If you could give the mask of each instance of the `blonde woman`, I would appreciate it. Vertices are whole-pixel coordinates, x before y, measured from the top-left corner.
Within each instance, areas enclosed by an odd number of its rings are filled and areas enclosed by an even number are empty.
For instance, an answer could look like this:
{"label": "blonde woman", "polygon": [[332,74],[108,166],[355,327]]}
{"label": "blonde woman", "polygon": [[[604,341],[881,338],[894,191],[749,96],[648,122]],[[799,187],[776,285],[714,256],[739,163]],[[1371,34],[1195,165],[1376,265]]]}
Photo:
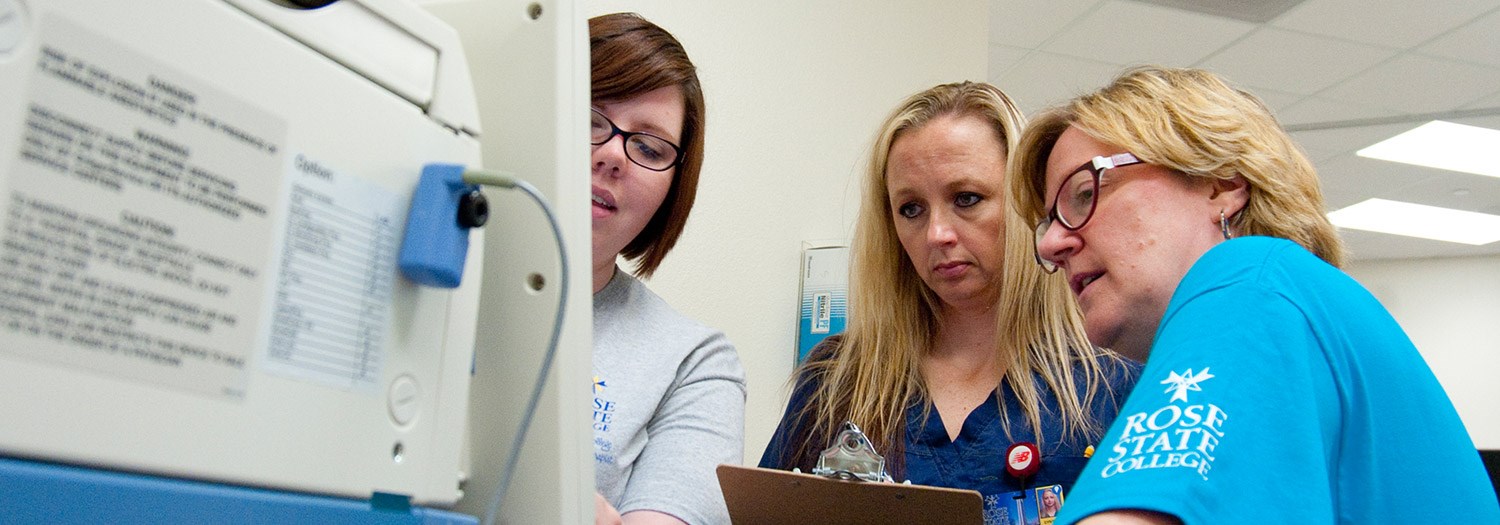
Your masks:
{"label": "blonde woman", "polygon": [[[1070,486],[1085,462],[1088,448],[1116,413],[1117,403],[1133,384],[1134,366],[1087,344],[1063,282],[1048,278],[1032,265],[1031,234],[1005,200],[1006,163],[1024,120],[1007,96],[989,84],[965,82],[937,86],[908,98],[885,122],[873,149],[853,245],[850,325],[845,334],[823,341],[799,371],[787,411],[760,463],[761,467],[810,470],[846,420],[859,425],[886,460],[893,478],[926,485],[973,489],[985,495],[990,512],[1013,501],[1001,495],[1047,485]],[[1023,441],[1040,445],[1041,469],[1026,481],[1007,475],[1004,456],[1010,446]]]}
{"label": "blonde woman", "polygon": [[[1042,115],[1024,132],[1013,163],[1012,194],[1033,229],[1039,263],[1068,279],[1082,309],[1089,338],[1147,362],[1142,377],[1151,387],[1134,391],[1058,518],[1058,523],[1500,523],[1500,509],[1470,437],[1440,385],[1402,329],[1368,292],[1338,269],[1344,250],[1325,214],[1316,171],[1261,102],[1203,70],[1145,67],[1127,71],[1110,85]],[[1446,504],[1439,508],[1410,504],[1415,479],[1443,486]]]}

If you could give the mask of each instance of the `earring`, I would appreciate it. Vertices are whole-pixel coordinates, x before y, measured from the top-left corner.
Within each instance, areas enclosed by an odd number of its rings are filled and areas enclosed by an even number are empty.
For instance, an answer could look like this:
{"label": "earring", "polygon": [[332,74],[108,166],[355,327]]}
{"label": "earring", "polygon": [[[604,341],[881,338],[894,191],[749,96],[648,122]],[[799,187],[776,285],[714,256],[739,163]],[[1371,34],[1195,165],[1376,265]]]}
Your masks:
{"label": "earring", "polygon": [[1221,209],[1221,218],[1220,222],[1221,228],[1221,232],[1225,240],[1229,240],[1233,237],[1229,230],[1229,227],[1226,215],[1225,216],[1224,210]]}

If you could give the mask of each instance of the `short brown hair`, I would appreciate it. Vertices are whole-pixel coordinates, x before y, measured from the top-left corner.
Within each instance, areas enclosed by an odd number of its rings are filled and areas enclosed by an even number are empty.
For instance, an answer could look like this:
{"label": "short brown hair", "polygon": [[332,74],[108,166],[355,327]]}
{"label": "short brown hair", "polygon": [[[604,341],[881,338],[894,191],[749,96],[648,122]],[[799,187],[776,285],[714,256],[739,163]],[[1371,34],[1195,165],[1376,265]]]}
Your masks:
{"label": "short brown hair", "polygon": [[680,145],[683,155],[664,201],[642,231],[622,250],[621,255],[636,263],[635,275],[645,278],[650,277],[680,237],[694,202],[704,150],[705,104],[696,69],[680,42],[665,30],[634,13],[615,13],[591,18],[589,22],[591,65],[591,101],[620,101],[668,86],[678,86],[683,93],[685,114]]}

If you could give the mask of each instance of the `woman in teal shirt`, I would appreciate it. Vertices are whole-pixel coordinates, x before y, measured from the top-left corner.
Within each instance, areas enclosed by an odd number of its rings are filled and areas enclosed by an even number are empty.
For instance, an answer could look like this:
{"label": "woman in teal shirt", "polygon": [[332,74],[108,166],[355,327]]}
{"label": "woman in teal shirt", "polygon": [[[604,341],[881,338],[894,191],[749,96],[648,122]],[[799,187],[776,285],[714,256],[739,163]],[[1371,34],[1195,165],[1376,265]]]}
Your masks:
{"label": "woman in teal shirt", "polygon": [[[1026,131],[1017,150],[1011,190],[1034,232],[1039,263],[1067,278],[1083,312],[1089,339],[1148,362],[1141,376],[1148,386],[1133,392],[1062,510],[1061,523],[1500,523],[1500,508],[1473,444],[1440,385],[1402,329],[1369,293],[1337,268],[1345,256],[1336,232],[1325,216],[1316,171],[1262,103],[1207,71],[1148,67],[1128,71],[1108,86],[1041,115]],[[1413,505],[1412,496],[1430,486],[1443,487],[1444,505]]]}

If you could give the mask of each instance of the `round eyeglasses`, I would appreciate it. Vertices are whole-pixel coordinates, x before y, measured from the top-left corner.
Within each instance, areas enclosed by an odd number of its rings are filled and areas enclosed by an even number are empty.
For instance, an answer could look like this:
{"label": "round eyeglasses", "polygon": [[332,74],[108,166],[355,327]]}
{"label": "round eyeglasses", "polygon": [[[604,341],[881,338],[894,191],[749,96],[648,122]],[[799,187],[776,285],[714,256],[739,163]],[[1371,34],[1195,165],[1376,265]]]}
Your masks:
{"label": "round eyeglasses", "polygon": [[1036,261],[1046,273],[1054,273],[1057,269],[1057,265],[1041,256],[1039,244],[1055,220],[1068,230],[1075,231],[1083,227],[1091,218],[1097,205],[1100,182],[1104,172],[1109,169],[1143,163],[1129,152],[1107,156],[1097,156],[1076,169],[1063,180],[1048,212],[1034,229],[1034,254]]}
{"label": "round eyeglasses", "polygon": [[682,156],[681,149],[676,145],[660,137],[646,133],[625,131],[618,127],[598,110],[594,108],[591,119],[591,144],[597,146],[607,143],[617,135],[624,137],[623,146],[627,158],[636,164],[651,171],[666,171],[679,163]]}

